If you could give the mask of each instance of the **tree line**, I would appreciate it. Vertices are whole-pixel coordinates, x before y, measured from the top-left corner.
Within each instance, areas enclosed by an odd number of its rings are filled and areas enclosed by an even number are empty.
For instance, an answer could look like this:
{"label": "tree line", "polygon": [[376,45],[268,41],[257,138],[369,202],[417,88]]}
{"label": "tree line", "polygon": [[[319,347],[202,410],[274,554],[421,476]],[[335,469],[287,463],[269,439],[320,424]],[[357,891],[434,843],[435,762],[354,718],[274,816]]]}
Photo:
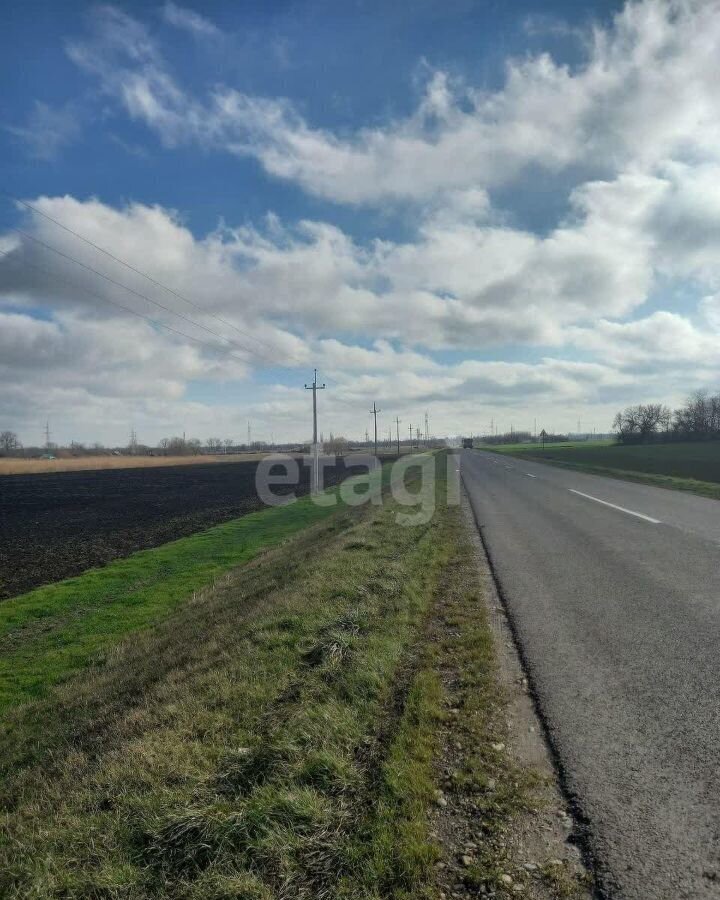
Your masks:
{"label": "tree line", "polygon": [[641,443],[678,440],[701,440],[720,439],[720,394],[711,394],[707,391],[695,391],[682,406],[674,410],[663,404],[643,404],[627,407],[616,414],[613,424],[613,429],[622,443]]}

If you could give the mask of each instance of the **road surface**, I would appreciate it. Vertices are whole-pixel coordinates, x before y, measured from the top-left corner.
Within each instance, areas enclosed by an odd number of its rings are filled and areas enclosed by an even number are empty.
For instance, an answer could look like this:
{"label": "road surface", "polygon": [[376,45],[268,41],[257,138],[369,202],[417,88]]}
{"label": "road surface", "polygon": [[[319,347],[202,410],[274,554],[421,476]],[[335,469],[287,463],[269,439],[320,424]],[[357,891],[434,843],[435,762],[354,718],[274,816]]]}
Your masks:
{"label": "road surface", "polygon": [[604,894],[610,897],[652,900],[720,898],[720,502],[678,492],[580,473],[491,453],[461,451],[461,472],[527,665],[528,671],[568,788],[588,822],[588,839]]}

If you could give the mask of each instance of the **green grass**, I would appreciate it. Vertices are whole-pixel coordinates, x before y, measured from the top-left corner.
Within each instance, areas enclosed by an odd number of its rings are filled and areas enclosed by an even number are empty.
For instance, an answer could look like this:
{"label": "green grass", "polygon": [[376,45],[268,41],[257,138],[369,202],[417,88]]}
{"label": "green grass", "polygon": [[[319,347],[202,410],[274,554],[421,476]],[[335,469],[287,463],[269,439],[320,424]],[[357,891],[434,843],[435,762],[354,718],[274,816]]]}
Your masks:
{"label": "green grass", "polygon": [[316,505],[307,496],[285,506],[268,508],[151,550],[142,551],[76,577],[0,602],[0,713],[10,706],[41,695],[48,687],[87,664],[90,658],[125,635],[157,623],[182,602],[232,568],[249,561],[307,527],[323,521],[337,512],[338,507]]}
{"label": "green grass", "polygon": [[720,500],[720,442],[685,442],[645,445],[621,445],[610,442],[569,442],[562,444],[547,444],[544,449],[538,445],[511,445],[489,446],[482,448],[524,458],[663,487],[688,491]]}
{"label": "green grass", "polygon": [[[513,819],[533,804],[533,779],[492,746],[507,737],[504,705],[474,557],[459,509],[445,505],[444,454],[437,455],[436,513],[428,523],[399,528],[395,501],[345,509],[296,533],[250,562],[227,570],[211,584],[168,609],[154,624],[117,641],[37,697],[5,711],[0,731],[0,894],[10,900],[148,900],[429,900],[438,896],[436,861],[457,859],[458,846],[437,839],[436,800],[441,784],[483,833],[474,865],[460,875],[474,891],[483,886],[505,896],[498,874],[512,865],[505,852]],[[445,784],[444,765],[451,751],[457,763],[451,789]],[[17,649],[37,639],[29,629],[16,633]]]}
{"label": "green grass", "polygon": [[[0,822],[0,894],[4,897],[221,898],[320,897],[379,898],[393,884],[393,896],[416,897],[415,887],[429,879],[431,859],[424,805],[413,794],[423,775],[427,800],[434,744],[430,734],[419,740],[415,727],[433,713],[438,701],[408,674],[409,702],[397,694],[405,661],[432,600],[451,547],[444,512],[425,525],[398,527],[394,502],[348,510],[303,532],[250,565],[234,569],[151,628],[135,634],[36,700],[7,711],[0,739],[2,818]],[[377,836],[382,829],[386,848],[374,856],[358,835]],[[389,830],[378,810],[391,808],[394,825]]]}

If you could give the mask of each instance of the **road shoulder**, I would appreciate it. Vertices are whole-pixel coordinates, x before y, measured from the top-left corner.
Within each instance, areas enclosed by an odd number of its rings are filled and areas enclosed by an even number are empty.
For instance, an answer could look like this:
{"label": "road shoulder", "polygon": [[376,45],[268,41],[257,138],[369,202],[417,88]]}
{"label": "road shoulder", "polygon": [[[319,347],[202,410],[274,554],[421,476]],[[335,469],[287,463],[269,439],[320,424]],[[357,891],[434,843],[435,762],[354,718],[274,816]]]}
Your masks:
{"label": "road shoulder", "polygon": [[[441,603],[435,608],[435,640],[452,645],[452,653],[444,653],[443,686],[449,715],[441,727],[439,773],[442,783],[432,830],[443,852],[437,866],[440,897],[521,896],[545,900],[552,898],[591,898],[592,881],[573,839],[573,823],[527,685],[515,644],[464,489],[460,509],[465,553]],[[452,593],[462,583],[466,603],[470,598],[476,608],[466,606]]]}

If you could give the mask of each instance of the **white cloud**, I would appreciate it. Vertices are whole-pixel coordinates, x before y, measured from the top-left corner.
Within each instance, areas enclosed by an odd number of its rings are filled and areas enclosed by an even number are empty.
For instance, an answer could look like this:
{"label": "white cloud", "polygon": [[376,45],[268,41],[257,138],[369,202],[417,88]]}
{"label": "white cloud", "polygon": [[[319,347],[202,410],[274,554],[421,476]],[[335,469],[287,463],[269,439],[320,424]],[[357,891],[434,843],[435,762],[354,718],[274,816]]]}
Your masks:
{"label": "white cloud", "polygon": [[[173,415],[204,423],[208,406],[187,401],[184,389],[198,379],[243,381],[247,369],[268,366],[268,356],[296,369],[318,364],[335,382],[322,402],[342,430],[357,422],[344,409],[366,409],[369,398],[413,415],[426,403],[440,422],[471,421],[481,405],[485,418],[505,416],[550,415],[554,403],[568,412],[551,427],[570,428],[582,406],[597,410],[597,427],[606,427],[613,405],[659,396],[671,403],[690,387],[716,379],[720,280],[720,102],[714,81],[716,49],[720,41],[720,0],[645,0],[629,3],[608,28],[585,32],[586,60],[572,69],[543,54],[509,61],[503,87],[486,92],[442,72],[432,72],[411,116],[341,134],[311,125],[286,99],[256,97],[222,86],[194,96],[182,88],[145,26],[113,6],[95,11],[91,38],[69,44],[68,53],[128,115],[153,129],[167,147],[189,144],[255,158],[268,174],[295,182],[310,193],[344,204],[400,208],[414,227],[405,240],[355,240],[330,220],[285,223],[272,214],[255,226],[225,227],[197,237],[178,212],[138,202],[119,208],[71,197],[40,197],[37,207],[202,305],[203,312],[121,268],[38,216],[30,217],[30,231],[36,236],[231,338],[242,361],[229,374],[214,354],[137,322],[58,282],[56,274],[221,347],[228,344],[61,260],[27,240],[0,236],[0,249],[13,249],[10,260],[0,259],[0,303],[15,316],[6,326],[25,356],[49,370],[66,401],[80,392],[124,402],[149,404],[167,402]],[[302,388],[271,384],[248,396],[246,409],[272,427],[301,429],[307,398]],[[538,232],[520,223],[512,204],[532,180],[540,191],[549,172],[565,212]],[[162,11],[167,22],[208,37],[216,26],[170,2]],[[668,283],[705,300],[680,312],[657,309],[658,295]],[[462,359],[509,345],[525,345],[527,361]],[[114,395],[122,366],[132,368],[124,401]],[[50,321],[37,324],[22,312],[37,306],[51,309]],[[155,357],[173,360],[175,376],[155,365]],[[31,269],[34,264],[52,267],[50,277]],[[496,209],[500,187],[509,209]],[[70,359],[80,359],[75,380]]]}
{"label": "white cloud", "polygon": [[25,124],[5,126],[8,131],[24,143],[31,157],[40,160],[49,161],[54,159],[58,153],[77,138],[80,132],[79,112],[72,103],[54,108],[43,102],[36,101],[26,120]]}
{"label": "white cloud", "polygon": [[220,30],[210,20],[196,12],[167,0],[162,11],[165,21],[178,28],[186,30],[197,36],[205,38],[218,38],[221,34]]}
{"label": "white cloud", "polygon": [[579,165],[598,175],[635,167],[648,171],[665,159],[718,158],[720,107],[714,76],[716,49],[720,36],[719,0],[648,0],[628,3],[607,31],[599,28],[587,37],[587,62],[573,70],[544,54],[508,62],[504,87],[489,93],[435,71],[412,116],[377,127],[364,127],[347,137],[307,124],[287,101],[254,97],[230,88],[215,88],[207,99],[190,96],[175,83],[144,29],[121,14],[104,11],[97,20],[95,40],[72,46],[74,60],[100,76],[105,88],[124,103],[129,113],[157,130],[165,142],[200,141],[257,158],[269,174],[294,181],[312,193],[343,203],[378,203],[390,199],[427,200],[442,191],[466,187],[490,187],[508,183],[534,166],[553,173]]}

